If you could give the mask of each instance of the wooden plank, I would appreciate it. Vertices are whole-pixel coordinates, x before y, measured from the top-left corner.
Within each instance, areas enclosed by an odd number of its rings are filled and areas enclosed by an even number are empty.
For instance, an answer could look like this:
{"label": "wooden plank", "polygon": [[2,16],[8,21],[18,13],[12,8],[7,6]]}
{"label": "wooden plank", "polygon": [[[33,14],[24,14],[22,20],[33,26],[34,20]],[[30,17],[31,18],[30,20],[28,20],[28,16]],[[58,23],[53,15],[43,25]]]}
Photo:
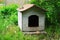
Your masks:
{"label": "wooden plank", "polygon": [[34,32],[22,32],[25,34],[37,34],[35,35],[42,34],[48,34],[44,31],[38,31]]}

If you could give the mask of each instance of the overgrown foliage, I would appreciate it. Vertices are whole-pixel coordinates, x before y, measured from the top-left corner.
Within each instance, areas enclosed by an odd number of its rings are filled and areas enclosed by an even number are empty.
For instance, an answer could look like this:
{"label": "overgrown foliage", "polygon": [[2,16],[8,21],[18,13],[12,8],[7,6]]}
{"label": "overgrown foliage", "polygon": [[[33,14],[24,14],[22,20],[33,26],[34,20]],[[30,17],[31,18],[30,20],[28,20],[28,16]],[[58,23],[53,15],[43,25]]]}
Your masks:
{"label": "overgrown foliage", "polygon": [[44,8],[48,11],[46,13],[46,17],[47,21],[46,19],[47,22],[46,23],[50,25],[58,25],[56,24],[60,23],[60,19],[59,21],[60,17],[59,15],[60,13],[60,1],[58,0],[31,0],[31,3],[35,4],[40,7]]}
{"label": "overgrown foliage", "polygon": [[[54,34],[55,35],[57,35],[55,34],[60,32],[59,27],[60,29],[60,0],[31,0],[31,3],[34,4],[35,4],[40,7],[47,10],[46,14],[45,12],[46,16],[46,21],[45,22],[46,26],[45,27],[48,33],[48,35],[52,36]],[[60,35],[60,34],[59,33],[59,35]]]}
{"label": "overgrown foliage", "polygon": [[[0,40],[37,40],[41,39],[39,38],[44,39],[44,35],[40,35],[39,37],[36,35],[31,36],[33,35],[25,35],[22,33],[17,25],[17,20],[18,22],[17,17],[18,15],[16,14],[18,14],[16,9],[17,9],[18,6],[14,4],[15,5],[2,6],[0,6]],[[42,37],[41,38],[41,36],[42,36]]]}
{"label": "overgrown foliage", "polygon": [[[18,6],[16,5],[0,6],[0,40],[44,40],[42,39],[47,40],[51,39],[49,40],[55,39],[59,40],[60,38],[60,24],[59,26],[60,22],[60,0],[31,0],[31,3],[35,4],[40,7],[46,9],[48,11],[44,14],[46,14],[46,28],[47,34],[42,35],[44,34],[42,34],[37,36],[35,35],[31,36],[33,35],[23,35],[23,33],[19,31],[21,30],[16,26],[14,25],[17,25],[18,17],[17,19],[18,14],[17,16],[17,10],[16,10]],[[28,36],[29,36],[29,37],[28,38]]]}
{"label": "overgrown foliage", "polygon": [[15,5],[12,5],[14,6],[10,5],[8,6],[0,6],[0,35],[3,31],[4,30],[8,27],[8,25],[12,24],[16,24],[17,26],[17,19],[18,21],[17,16],[17,12],[16,8],[19,6]]}

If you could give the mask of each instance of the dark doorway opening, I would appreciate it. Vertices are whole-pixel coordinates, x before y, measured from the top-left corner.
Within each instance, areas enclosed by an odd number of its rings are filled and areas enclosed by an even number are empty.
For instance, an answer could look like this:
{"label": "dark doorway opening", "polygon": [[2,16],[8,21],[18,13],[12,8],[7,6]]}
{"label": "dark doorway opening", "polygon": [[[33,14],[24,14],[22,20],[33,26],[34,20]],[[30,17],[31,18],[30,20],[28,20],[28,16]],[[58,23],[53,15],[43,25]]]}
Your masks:
{"label": "dark doorway opening", "polygon": [[28,27],[38,27],[39,25],[39,17],[36,15],[31,15],[30,17],[29,15],[28,22]]}

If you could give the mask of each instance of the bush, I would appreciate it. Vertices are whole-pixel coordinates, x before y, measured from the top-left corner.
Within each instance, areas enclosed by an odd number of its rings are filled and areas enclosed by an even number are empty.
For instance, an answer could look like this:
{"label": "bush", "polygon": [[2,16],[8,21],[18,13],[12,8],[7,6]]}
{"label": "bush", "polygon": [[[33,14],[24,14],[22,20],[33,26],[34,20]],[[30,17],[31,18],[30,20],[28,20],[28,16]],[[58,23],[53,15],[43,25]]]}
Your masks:
{"label": "bush", "polygon": [[13,3],[13,7],[12,5],[5,6],[0,9],[1,11],[0,10],[0,14],[2,18],[2,19],[6,19],[8,21],[12,23],[17,24],[17,19],[18,21],[17,17],[18,15],[16,14],[18,14],[16,9],[17,9],[18,6],[14,4]]}
{"label": "bush", "polygon": [[59,11],[60,8],[59,3],[60,5],[60,1],[59,0],[53,1],[55,0],[48,0],[50,1],[46,0],[31,0],[31,3],[35,4],[42,8],[46,9],[48,11],[44,14],[46,14],[46,24],[47,26],[54,25],[56,26],[59,22],[60,24],[60,19],[59,21],[60,17],[59,15],[60,13],[60,9]]}
{"label": "bush", "polygon": [[[4,6],[0,6],[0,30],[1,34],[0,32],[1,35],[2,31],[6,29],[8,25],[12,24],[16,24],[16,26],[18,22],[18,18],[17,15],[18,17],[17,13],[18,14],[16,9],[17,9],[18,6],[14,4],[10,5]],[[13,6],[12,7],[12,5],[13,5]]]}

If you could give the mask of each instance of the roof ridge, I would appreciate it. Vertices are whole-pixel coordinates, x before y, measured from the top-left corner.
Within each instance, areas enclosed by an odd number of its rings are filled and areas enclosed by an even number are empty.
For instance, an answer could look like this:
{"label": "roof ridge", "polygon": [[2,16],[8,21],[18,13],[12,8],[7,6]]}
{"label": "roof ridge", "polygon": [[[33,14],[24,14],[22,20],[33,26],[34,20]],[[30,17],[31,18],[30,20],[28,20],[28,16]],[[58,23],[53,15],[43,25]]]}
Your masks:
{"label": "roof ridge", "polygon": [[[35,4],[26,4],[21,7],[23,8],[19,8],[16,10],[23,11],[24,11],[34,6],[36,6]],[[42,9],[43,10],[45,9],[43,9],[37,6],[38,8]]]}

